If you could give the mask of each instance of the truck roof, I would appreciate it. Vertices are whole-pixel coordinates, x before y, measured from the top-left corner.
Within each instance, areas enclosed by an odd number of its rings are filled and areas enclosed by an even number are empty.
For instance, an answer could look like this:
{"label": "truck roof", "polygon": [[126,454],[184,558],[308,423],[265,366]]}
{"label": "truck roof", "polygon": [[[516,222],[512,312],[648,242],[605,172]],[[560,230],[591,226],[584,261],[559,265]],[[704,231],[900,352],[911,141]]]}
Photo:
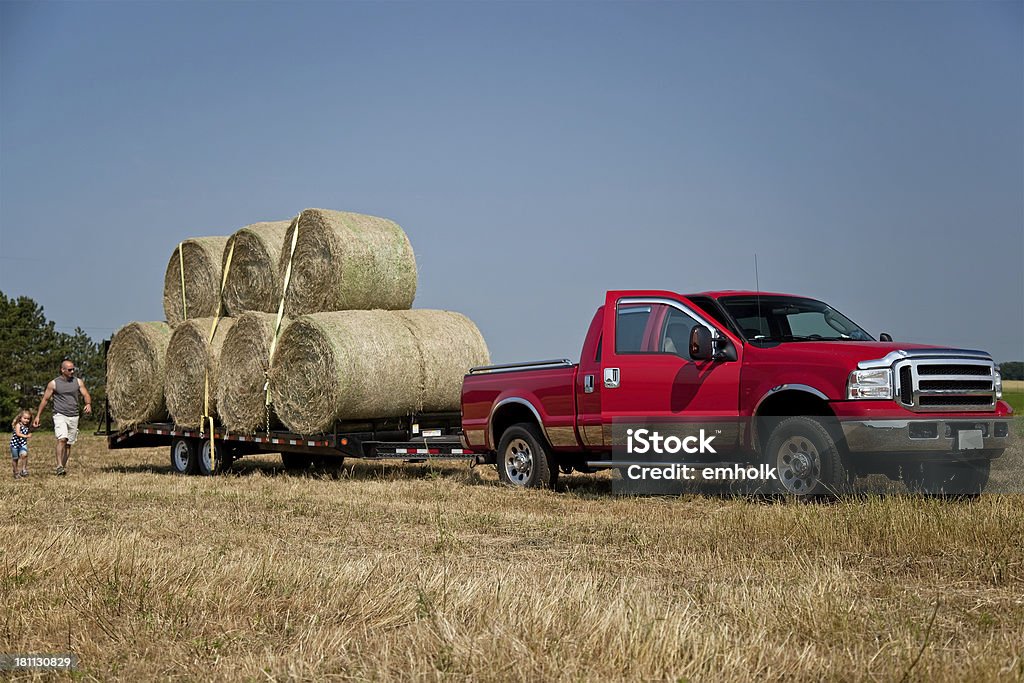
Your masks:
{"label": "truck roof", "polygon": [[742,290],[720,290],[718,291],[707,291],[690,294],[685,294],[686,297],[702,296],[709,297],[716,299],[721,297],[732,296],[744,296],[783,297],[806,298],[812,298],[792,294],[771,292]]}

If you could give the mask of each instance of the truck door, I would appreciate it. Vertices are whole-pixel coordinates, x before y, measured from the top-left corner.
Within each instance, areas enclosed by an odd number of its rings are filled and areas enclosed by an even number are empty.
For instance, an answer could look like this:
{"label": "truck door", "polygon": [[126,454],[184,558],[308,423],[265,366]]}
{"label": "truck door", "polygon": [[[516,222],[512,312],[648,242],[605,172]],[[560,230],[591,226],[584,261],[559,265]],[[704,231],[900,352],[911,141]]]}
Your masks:
{"label": "truck door", "polygon": [[[601,412],[606,439],[632,425],[656,429],[666,436],[686,425],[705,428],[716,436],[715,447],[735,448],[739,441],[739,389],[742,346],[727,335],[694,305],[678,295],[662,292],[639,296],[634,293],[609,292],[606,298],[600,380],[602,384]],[[714,336],[730,342],[738,360],[694,360],[690,354],[689,342],[692,329],[697,325],[708,328]],[[612,429],[617,423],[622,429]]]}
{"label": "truck door", "polygon": [[576,392],[577,400],[577,425],[580,442],[589,450],[604,450],[605,446],[601,400],[603,388],[601,378],[601,361],[604,314],[604,306],[598,309],[592,321],[585,339],[578,368]]}

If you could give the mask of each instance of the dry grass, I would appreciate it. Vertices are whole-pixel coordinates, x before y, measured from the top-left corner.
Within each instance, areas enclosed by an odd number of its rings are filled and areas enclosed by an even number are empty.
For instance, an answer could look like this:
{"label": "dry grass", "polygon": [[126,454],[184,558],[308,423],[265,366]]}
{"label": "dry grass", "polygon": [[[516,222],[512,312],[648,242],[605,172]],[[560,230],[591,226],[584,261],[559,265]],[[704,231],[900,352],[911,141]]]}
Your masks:
{"label": "dry grass", "polygon": [[828,505],[770,504],[707,495],[640,499],[613,498],[606,476],[570,476],[556,493],[500,489],[488,467],[356,464],[340,481],[285,475],[271,456],[241,461],[223,478],[171,476],[166,449],[106,452],[102,441],[91,436],[75,449],[67,479],[50,475],[52,437],[40,432],[33,441],[33,477],[0,483],[3,541],[0,552],[0,652],[76,652],[81,658],[80,677],[89,680],[238,679],[565,680],[679,679],[745,681],[752,678],[814,680],[1015,680],[1024,676],[1024,497],[987,495],[973,502],[873,496]]}

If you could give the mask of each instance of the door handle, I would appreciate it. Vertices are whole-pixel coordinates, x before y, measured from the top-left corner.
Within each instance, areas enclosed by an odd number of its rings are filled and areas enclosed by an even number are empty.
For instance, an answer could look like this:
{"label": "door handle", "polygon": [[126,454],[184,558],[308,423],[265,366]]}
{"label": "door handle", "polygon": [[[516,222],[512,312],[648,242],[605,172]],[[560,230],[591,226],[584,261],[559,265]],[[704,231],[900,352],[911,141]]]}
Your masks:
{"label": "door handle", "polygon": [[589,394],[594,392],[594,374],[586,374],[584,377],[584,392]]}
{"label": "door handle", "polygon": [[620,383],[620,372],[619,368],[604,368],[604,388],[611,389],[618,388]]}

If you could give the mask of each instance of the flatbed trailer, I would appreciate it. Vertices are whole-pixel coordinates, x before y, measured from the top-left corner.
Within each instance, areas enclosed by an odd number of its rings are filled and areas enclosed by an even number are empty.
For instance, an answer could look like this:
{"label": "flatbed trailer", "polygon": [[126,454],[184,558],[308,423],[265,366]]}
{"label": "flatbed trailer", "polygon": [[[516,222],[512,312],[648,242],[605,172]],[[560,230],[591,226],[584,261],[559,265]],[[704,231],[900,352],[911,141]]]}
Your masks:
{"label": "flatbed trailer", "polygon": [[212,435],[201,430],[184,428],[165,422],[139,424],[123,430],[115,430],[107,410],[106,430],[98,433],[106,437],[109,450],[169,446],[172,470],[179,473],[208,475],[223,472],[235,461],[249,454],[281,453],[284,468],[295,471],[313,467],[338,468],[346,458],[423,462],[431,460],[455,460],[479,464],[494,460],[465,447],[463,438],[460,413],[428,413],[400,418],[344,422],[338,422],[331,433],[304,435],[274,428],[256,433],[233,433],[217,426]]}

